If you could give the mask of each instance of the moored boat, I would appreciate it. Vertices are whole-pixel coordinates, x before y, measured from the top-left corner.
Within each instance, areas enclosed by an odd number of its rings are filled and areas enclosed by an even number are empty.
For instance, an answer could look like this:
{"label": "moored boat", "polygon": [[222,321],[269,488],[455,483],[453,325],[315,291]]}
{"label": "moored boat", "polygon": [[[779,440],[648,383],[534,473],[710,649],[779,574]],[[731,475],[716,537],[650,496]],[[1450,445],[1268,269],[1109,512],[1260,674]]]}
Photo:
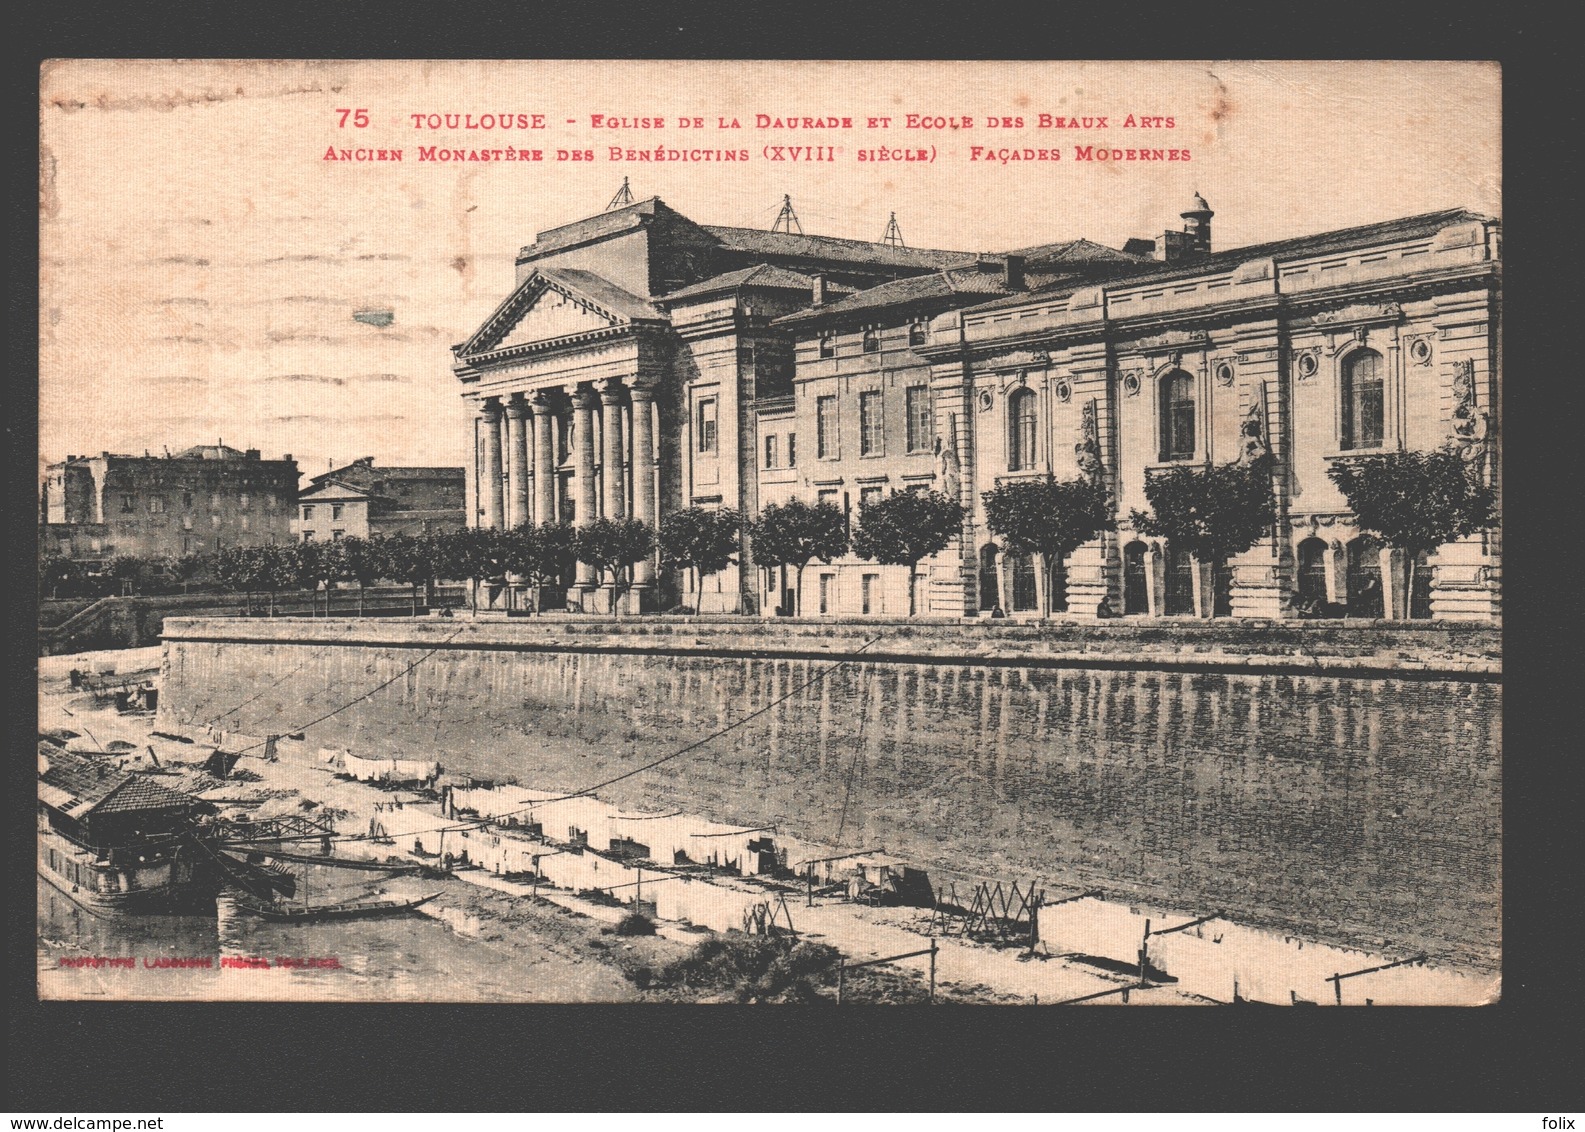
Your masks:
{"label": "moored boat", "polygon": [[351,918],[392,914],[415,909],[439,896],[440,892],[433,892],[415,898],[405,899],[396,898],[345,902],[318,906],[295,906],[283,903],[273,905],[238,899],[235,904],[238,909],[271,921],[309,922],[318,920]]}

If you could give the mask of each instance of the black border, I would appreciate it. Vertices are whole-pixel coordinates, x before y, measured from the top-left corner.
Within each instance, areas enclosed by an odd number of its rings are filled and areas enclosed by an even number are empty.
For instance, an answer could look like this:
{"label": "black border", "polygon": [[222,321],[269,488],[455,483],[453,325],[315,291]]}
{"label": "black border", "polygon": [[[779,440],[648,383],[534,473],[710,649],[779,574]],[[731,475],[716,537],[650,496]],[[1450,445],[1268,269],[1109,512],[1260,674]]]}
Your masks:
{"label": "black border", "polygon": [[[1560,560],[1578,525],[1568,428],[1579,416],[1577,369],[1550,352],[1580,321],[1567,255],[1579,231],[1577,62],[1568,34],[1520,6],[1221,5],[1191,0],[1173,6],[1053,7],[1037,18],[1016,9],[928,4],[770,5],[432,4],[70,5],[11,43],[13,215],[8,441],[13,477],[6,502],[12,588],[5,623],[12,648],[12,909],[32,906],[32,763],[34,493],[37,395],[36,184],[38,62],[48,57],[1043,58],[1498,58],[1505,65],[1506,685],[1504,1001],[1489,1009],[1344,1011],[1041,1011],[1029,1008],[815,1012],[793,1008],[40,1004],[34,999],[33,924],[25,913],[9,916],[8,1108],[13,1111],[653,1111],[1262,1110],[1567,1111],[1578,1104],[1577,1019],[1569,1013],[1578,976],[1579,725],[1561,710],[1579,702],[1570,615],[1579,613],[1579,566]],[[1548,562],[1572,569],[1573,580],[1548,576]]]}

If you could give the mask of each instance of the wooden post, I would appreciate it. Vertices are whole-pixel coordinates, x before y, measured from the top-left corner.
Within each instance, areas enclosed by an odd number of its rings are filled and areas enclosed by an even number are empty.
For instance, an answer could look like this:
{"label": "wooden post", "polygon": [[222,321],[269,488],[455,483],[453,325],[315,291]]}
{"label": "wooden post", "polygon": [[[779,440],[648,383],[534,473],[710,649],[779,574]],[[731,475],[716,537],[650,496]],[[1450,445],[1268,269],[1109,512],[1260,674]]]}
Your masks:
{"label": "wooden post", "polygon": [[1147,917],[1144,932],[1139,951],[1138,980],[1142,986],[1146,981],[1147,967],[1148,943],[1151,933],[1151,922]]}
{"label": "wooden post", "polygon": [[845,959],[839,958],[838,967],[837,997],[836,999],[837,1005],[841,1005],[844,999],[845,979]]}
{"label": "wooden post", "polygon": [[936,988],[937,958],[938,946],[936,941],[932,936],[930,950],[929,993],[929,1002],[933,1004],[935,1000]]}
{"label": "wooden post", "polygon": [[635,909],[640,908],[642,900],[642,870],[641,866],[635,866],[637,874],[635,893]]}
{"label": "wooden post", "polygon": [[813,878],[814,872],[812,864],[806,870],[807,892],[807,906],[813,908]]}
{"label": "wooden post", "polygon": [[1335,972],[1330,981],[1334,982],[1335,997],[1336,1005],[1341,1006],[1343,1003],[1341,989],[1341,975]]}

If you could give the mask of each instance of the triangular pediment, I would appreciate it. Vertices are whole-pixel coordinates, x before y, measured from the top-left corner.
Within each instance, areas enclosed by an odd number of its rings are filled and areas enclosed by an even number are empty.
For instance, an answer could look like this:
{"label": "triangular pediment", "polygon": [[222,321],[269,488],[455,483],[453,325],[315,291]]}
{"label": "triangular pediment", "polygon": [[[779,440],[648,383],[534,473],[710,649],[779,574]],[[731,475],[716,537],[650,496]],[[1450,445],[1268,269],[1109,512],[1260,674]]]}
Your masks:
{"label": "triangular pediment", "polygon": [[555,340],[629,325],[636,319],[663,318],[645,301],[586,271],[552,271],[541,269],[530,275],[462,347],[460,353],[468,355]]}

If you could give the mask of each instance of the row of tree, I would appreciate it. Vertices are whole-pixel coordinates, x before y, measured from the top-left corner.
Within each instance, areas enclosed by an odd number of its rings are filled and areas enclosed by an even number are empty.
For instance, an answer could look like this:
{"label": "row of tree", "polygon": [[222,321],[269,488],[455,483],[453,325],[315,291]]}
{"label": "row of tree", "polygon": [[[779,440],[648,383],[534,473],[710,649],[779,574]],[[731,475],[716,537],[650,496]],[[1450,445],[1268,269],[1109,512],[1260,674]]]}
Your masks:
{"label": "row of tree", "polygon": [[[731,509],[688,509],[668,514],[656,531],[641,521],[600,519],[578,528],[560,524],[234,547],[216,553],[152,559],[119,556],[101,565],[99,575],[130,588],[151,577],[179,586],[206,575],[233,592],[268,593],[350,582],[362,589],[383,580],[411,585],[416,609],[419,589],[443,578],[564,588],[573,583],[580,560],[620,592],[631,586],[633,565],[655,553],[664,567],[689,569],[701,581],[739,560],[744,534],[752,544],[754,561],[761,570],[793,569],[799,594],[807,564],[852,555],[909,570],[909,615],[916,613],[915,577],[920,563],[959,538],[965,516],[961,503],[938,492],[904,491],[861,503],[856,524],[831,502],[770,504],[752,521]],[[1336,462],[1329,471],[1363,528],[1404,554],[1406,572],[1420,556],[1493,523],[1495,493],[1452,446],[1434,451],[1395,453]],[[1269,456],[1255,460],[1201,468],[1176,468],[1146,478],[1149,511],[1132,511],[1131,523],[1140,534],[1164,539],[1218,570],[1267,535],[1275,519]],[[1062,481],[1042,479],[1009,482],[983,494],[988,526],[1007,552],[1037,556],[1047,572],[1115,523],[1104,484],[1095,478]],[[40,561],[40,592],[54,594],[84,570],[80,564],[52,556]]]}

